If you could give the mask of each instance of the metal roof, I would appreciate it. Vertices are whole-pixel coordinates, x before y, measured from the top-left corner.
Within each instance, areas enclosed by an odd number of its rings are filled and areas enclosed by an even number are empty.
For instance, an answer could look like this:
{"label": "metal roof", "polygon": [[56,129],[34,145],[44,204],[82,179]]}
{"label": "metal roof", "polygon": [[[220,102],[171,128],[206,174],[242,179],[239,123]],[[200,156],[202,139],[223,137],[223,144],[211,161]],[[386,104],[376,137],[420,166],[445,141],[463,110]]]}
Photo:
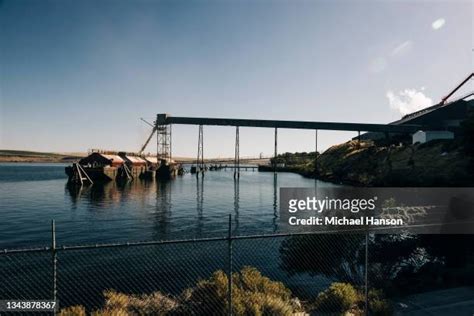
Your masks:
{"label": "metal roof", "polygon": [[146,163],[146,162],[143,158],[136,156],[132,156],[126,155],[125,158],[131,162],[134,163]]}
{"label": "metal roof", "polygon": [[121,157],[117,155],[113,155],[98,153],[100,155],[107,159],[112,161],[112,163],[123,163],[124,161]]}
{"label": "metal roof", "polygon": [[157,157],[147,156],[149,157],[144,157],[144,158],[147,162],[157,164],[158,162],[158,161]]}

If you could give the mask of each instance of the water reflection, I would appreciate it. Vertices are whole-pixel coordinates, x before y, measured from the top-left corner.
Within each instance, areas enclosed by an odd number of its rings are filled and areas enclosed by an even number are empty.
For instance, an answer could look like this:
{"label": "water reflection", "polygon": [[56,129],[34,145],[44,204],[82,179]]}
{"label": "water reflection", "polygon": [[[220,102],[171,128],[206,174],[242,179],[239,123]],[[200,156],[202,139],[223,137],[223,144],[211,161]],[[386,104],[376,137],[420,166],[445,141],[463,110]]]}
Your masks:
{"label": "water reflection", "polygon": [[[78,231],[87,230],[88,239],[104,238],[102,232],[107,230],[107,239],[139,239],[141,240],[208,237],[225,235],[227,231],[229,211],[233,215],[232,224],[234,234],[255,234],[279,232],[282,228],[280,224],[279,203],[279,186],[292,187],[315,187],[314,179],[305,179],[295,174],[280,174],[256,172],[246,172],[239,178],[233,179],[231,172],[207,172],[205,178],[186,175],[167,182],[135,180],[123,182],[96,183],[91,186],[77,186],[69,185],[65,186],[66,204],[54,216],[57,221],[66,220],[71,222],[71,236]],[[89,224],[73,226],[72,222],[81,220]],[[64,182],[59,182],[64,189]],[[75,212],[67,212],[68,209]]]}
{"label": "water reflection", "polygon": [[90,188],[89,187],[85,187],[81,185],[77,185],[73,183],[67,183],[65,187],[65,190],[70,198],[71,202],[71,209],[76,210],[81,197],[82,196],[86,194],[86,190]]}
{"label": "water reflection", "polygon": [[[192,232],[192,237],[201,237],[207,234],[210,226],[221,230],[223,226],[208,222],[216,218],[216,211],[223,213],[221,217],[223,224],[230,209],[221,206],[227,202],[233,203],[233,229],[235,234],[241,230],[242,209],[244,213],[244,218],[248,218],[246,211],[250,209],[254,212],[258,210],[255,216],[260,219],[259,213],[262,208],[259,204],[266,203],[270,222],[269,228],[272,233],[278,231],[279,223],[279,187],[278,174],[266,174],[266,182],[272,187],[272,194],[260,201],[255,200],[257,192],[248,188],[254,183],[248,183],[246,178],[244,190],[245,194],[242,201],[241,190],[241,179],[237,178],[233,179],[231,187],[222,185],[222,178],[218,181],[205,177],[195,177],[171,181],[151,181],[137,180],[119,182],[97,183],[91,186],[84,186],[67,184],[65,190],[71,201],[71,209],[85,209],[94,214],[103,214],[108,218],[118,214],[118,210],[124,210],[134,217],[142,216],[149,217],[152,228],[152,239],[165,239],[171,236],[173,226],[178,228],[184,221],[188,227],[183,227],[188,234]],[[194,185],[194,198],[189,202],[187,198],[192,184]],[[213,193],[211,197],[204,198],[206,185]],[[183,211],[183,205],[188,205],[192,200],[194,205]],[[173,204],[173,191],[177,191],[175,204]],[[206,198],[206,212],[204,212],[204,202]],[[188,212],[194,208],[196,213]],[[175,221],[181,219],[180,223]]]}
{"label": "water reflection", "polygon": [[240,190],[239,189],[240,185],[240,181],[239,177],[235,177],[237,178],[234,178],[234,217],[233,215],[234,223],[234,230],[237,231],[239,230],[239,205],[240,199],[239,194]]}
{"label": "water reflection", "polygon": [[196,231],[197,236],[202,236],[203,232],[203,214],[204,192],[204,177],[196,177],[196,197],[197,223],[197,233]]}
{"label": "water reflection", "polygon": [[90,210],[105,209],[105,208],[116,207],[132,199],[136,200],[140,206],[145,206],[148,194],[156,187],[156,182],[137,180],[132,181],[115,182],[111,181],[106,183],[97,183],[91,186],[82,186],[69,183],[65,185],[65,189],[70,198],[72,207],[77,208],[82,199],[86,199],[88,203],[86,204]]}
{"label": "water reflection", "polygon": [[148,183],[155,183],[156,189],[156,211],[154,217],[154,223],[153,238],[157,240],[162,240],[166,239],[169,235],[169,224],[172,213],[172,201],[171,186],[169,182],[165,181],[161,182],[157,181]]}

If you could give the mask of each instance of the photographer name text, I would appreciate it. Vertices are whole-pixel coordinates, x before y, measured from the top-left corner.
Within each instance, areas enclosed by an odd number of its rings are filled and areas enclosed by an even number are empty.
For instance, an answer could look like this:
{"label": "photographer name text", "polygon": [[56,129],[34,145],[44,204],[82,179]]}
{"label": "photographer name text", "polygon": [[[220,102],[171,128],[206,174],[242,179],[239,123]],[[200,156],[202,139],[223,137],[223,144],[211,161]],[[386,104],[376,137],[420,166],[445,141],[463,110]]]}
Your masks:
{"label": "photographer name text", "polygon": [[295,216],[291,216],[289,219],[289,224],[293,226],[362,226],[366,225],[373,226],[403,226],[404,224],[403,220],[399,218],[397,219],[392,219],[378,218],[371,216],[362,216],[358,218],[336,217],[337,216],[329,217],[318,217],[312,216],[308,218],[299,218]]}

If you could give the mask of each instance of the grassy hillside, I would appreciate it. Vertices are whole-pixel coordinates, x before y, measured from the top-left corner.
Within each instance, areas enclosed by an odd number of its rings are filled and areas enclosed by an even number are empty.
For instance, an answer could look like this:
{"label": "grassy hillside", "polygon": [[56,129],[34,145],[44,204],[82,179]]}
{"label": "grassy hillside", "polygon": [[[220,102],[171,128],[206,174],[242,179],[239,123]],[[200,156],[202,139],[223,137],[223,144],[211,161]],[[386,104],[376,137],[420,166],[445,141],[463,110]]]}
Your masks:
{"label": "grassy hillside", "polygon": [[446,140],[440,140],[421,144],[397,146],[393,145],[384,147],[377,146],[371,141],[360,142],[350,141],[330,148],[320,156],[317,162],[317,173],[319,178],[340,183],[348,183],[357,185],[380,186],[461,186],[473,184],[472,175],[473,170],[470,157],[452,141]]}
{"label": "grassy hillside", "polygon": [[304,176],[309,177],[315,177],[315,168],[314,161],[318,154],[317,152],[304,152],[290,153],[286,153],[280,154],[275,158],[271,158],[268,165],[262,165],[259,167],[259,171],[273,171],[273,164],[275,163],[285,165],[277,167],[278,172],[291,172],[298,173]]}
{"label": "grassy hillside", "polygon": [[0,162],[69,162],[77,160],[83,157],[83,154],[77,153],[69,154],[61,153],[39,152],[28,151],[8,150],[4,150],[0,149]]}

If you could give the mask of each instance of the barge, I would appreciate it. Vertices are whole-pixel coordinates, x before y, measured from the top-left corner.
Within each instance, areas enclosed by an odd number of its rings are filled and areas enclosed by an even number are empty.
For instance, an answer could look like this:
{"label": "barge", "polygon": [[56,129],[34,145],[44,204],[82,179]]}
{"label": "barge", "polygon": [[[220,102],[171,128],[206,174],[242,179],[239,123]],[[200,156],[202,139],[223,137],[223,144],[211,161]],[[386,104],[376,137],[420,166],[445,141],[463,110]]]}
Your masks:
{"label": "barge", "polygon": [[181,166],[173,162],[166,159],[162,159],[160,160],[160,164],[158,167],[156,171],[156,176],[158,179],[162,179],[167,180],[175,177],[176,175],[181,174],[180,171],[182,168]]}
{"label": "barge", "polygon": [[71,166],[65,168],[69,183],[77,183],[81,184],[86,183],[102,182],[138,179],[154,179],[155,177],[161,179],[170,179],[177,175],[182,173],[182,167],[173,161],[160,160],[156,157],[150,156],[146,156],[142,157],[137,155],[124,152],[114,152],[94,151]]}

